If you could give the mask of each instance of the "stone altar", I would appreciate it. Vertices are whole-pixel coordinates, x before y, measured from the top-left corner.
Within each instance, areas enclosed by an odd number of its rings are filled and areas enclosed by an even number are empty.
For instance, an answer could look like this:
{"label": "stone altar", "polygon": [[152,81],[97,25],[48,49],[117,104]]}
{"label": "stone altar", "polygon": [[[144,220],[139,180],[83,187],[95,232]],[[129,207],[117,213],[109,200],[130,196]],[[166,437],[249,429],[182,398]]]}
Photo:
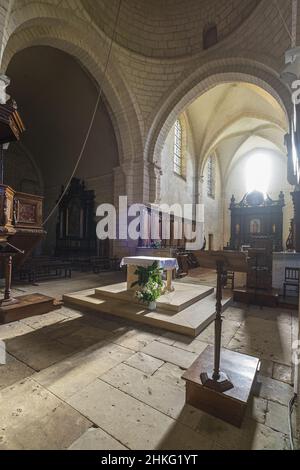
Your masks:
{"label": "stone altar", "polygon": [[[215,319],[216,311],[216,300],[214,288],[198,284],[181,283],[172,280],[172,272],[178,268],[176,258],[142,257],[123,258],[121,265],[127,265],[128,269],[127,281],[97,288],[63,295],[63,299],[66,304],[73,305],[94,311],[117,316],[170,331],[195,337]],[[158,261],[160,267],[167,272],[167,290],[156,300],[157,308],[153,311],[149,310],[147,305],[143,304],[136,298],[134,290],[131,286],[136,279],[134,273],[137,267],[143,265],[152,265],[154,261]],[[224,310],[231,304],[231,297],[224,300],[222,306]]]}
{"label": "stone altar", "polygon": [[134,257],[126,257],[122,259],[121,263],[121,267],[125,265],[127,266],[127,289],[129,290],[134,289],[130,286],[137,280],[137,276],[134,274],[138,266],[150,266],[156,261],[161,269],[167,273],[167,280],[166,291],[171,292],[175,289],[172,285],[172,273],[179,268],[176,258],[169,258],[144,256],[136,256]]}

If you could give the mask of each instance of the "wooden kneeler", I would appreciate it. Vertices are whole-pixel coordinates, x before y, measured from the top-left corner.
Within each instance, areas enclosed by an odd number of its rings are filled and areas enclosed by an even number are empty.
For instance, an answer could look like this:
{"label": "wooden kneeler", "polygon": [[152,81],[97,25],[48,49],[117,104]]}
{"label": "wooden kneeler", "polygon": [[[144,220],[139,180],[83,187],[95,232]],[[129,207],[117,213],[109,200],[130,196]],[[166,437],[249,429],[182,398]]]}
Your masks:
{"label": "wooden kneeler", "polygon": [[192,365],[184,374],[183,378],[186,382],[186,403],[234,425],[240,427],[244,417],[246,409],[259,367],[260,362],[258,358],[252,357],[221,348],[222,320],[222,276],[225,269],[233,271],[243,263],[247,263],[245,253],[233,252],[203,252],[198,256],[201,267],[217,269],[216,309],[215,330],[215,346],[208,346]]}

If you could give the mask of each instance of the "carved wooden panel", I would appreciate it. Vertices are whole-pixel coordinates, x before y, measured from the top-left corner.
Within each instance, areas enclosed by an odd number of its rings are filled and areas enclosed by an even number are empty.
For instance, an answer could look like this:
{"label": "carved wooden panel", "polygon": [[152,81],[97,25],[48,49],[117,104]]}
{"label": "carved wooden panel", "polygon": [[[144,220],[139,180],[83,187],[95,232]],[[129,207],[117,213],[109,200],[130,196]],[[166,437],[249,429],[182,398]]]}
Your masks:
{"label": "carved wooden panel", "polygon": [[8,186],[0,185],[0,222],[1,232],[10,232],[13,227],[13,223],[14,215],[13,211],[14,191]]}
{"label": "carved wooden panel", "polygon": [[16,193],[15,198],[15,224],[16,228],[23,228],[42,229],[42,216],[43,202],[43,198],[39,196],[22,193]]}

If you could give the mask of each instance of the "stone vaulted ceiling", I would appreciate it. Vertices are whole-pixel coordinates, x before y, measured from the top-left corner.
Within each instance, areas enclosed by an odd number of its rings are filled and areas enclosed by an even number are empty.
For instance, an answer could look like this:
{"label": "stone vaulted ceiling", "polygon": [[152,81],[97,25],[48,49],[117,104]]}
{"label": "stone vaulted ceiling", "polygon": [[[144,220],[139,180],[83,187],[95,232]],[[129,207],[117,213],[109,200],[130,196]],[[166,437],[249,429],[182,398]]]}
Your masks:
{"label": "stone vaulted ceiling", "polygon": [[[196,53],[203,49],[202,33],[204,28],[210,24],[215,23],[218,28],[218,35],[219,41],[226,37],[240,26],[243,22],[252,12],[261,0],[123,0],[116,41],[125,48],[140,54],[153,57],[174,57]],[[108,36],[112,35],[119,0],[82,0],[83,7],[100,29],[104,31]]]}

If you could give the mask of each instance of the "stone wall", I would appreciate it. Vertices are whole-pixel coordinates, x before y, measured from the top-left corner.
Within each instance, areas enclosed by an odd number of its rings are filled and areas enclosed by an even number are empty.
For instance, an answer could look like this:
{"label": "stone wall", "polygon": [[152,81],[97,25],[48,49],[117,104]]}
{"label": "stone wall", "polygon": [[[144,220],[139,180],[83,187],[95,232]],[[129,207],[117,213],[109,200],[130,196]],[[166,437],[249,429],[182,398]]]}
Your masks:
{"label": "stone wall", "polygon": [[[290,47],[290,38],[274,4],[268,0],[244,0],[180,1],[136,0],[123,1],[116,35],[107,69],[106,65],[118,5],[117,1],[64,0],[63,2],[50,0],[1,0],[0,34],[1,48],[1,71],[10,74],[19,52],[31,46],[49,46],[67,52],[87,71],[97,85],[101,85],[110,118],[110,130],[104,133],[104,138],[115,133],[115,147],[103,162],[103,140],[96,131],[88,149],[93,162],[80,167],[80,172],[97,191],[97,199],[117,199],[118,194],[127,194],[130,202],[155,202],[165,195],[169,160],[163,148],[171,145],[168,136],[177,117],[198,97],[218,84],[230,81],[255,84],[273,96],[286,114],[291,106],[290,93],[278,77],[284,61],[284,51]],[[77,129],[70,130],[70,121],[62,130],[75,136],[73,148],[69,138],[64,144],[54,145],[59,132],[48,149],[35,148],[32,153],[43,156],[42,172],[52,183],[45,182],[49,202],[57,192],[58,185],[53,183],[55,177],[51,163],[57,147],[64,153],[59,156],[62,165],[60,177],[64,180],[77,155],[80,132],[84,132],[83,120],[87,122],[91,107],[95,101],[95,90],[89,81],[89,113],[79,120]],[[207,155],[204,150],[195,156],[193,182],[188,178],[187,183],[170,178],[171,195],[178,186],[178,199],[197,200],[198,171]],[[212,22],[218,25],[219,43],[207,50],[203,50],[202,35],[203,28]],[[278,4],[287,25],[291,29],[291,13],[290,2],[278,0]],[[88,108],[80,105],[69,112],[77,117]],[[73,77],[65,77],[64,91],[74,84]],[[52,78],[58,89],[64,78],[61,74]],[[97,125],[105,126],[108,118],[100,117]],[[25,94],[29,85],[22,81]],[[192,177],[192,164],[188,173]],[[64,156],[67,148],[70,157]],[[44,72],[51,75],[51,68]]]}

